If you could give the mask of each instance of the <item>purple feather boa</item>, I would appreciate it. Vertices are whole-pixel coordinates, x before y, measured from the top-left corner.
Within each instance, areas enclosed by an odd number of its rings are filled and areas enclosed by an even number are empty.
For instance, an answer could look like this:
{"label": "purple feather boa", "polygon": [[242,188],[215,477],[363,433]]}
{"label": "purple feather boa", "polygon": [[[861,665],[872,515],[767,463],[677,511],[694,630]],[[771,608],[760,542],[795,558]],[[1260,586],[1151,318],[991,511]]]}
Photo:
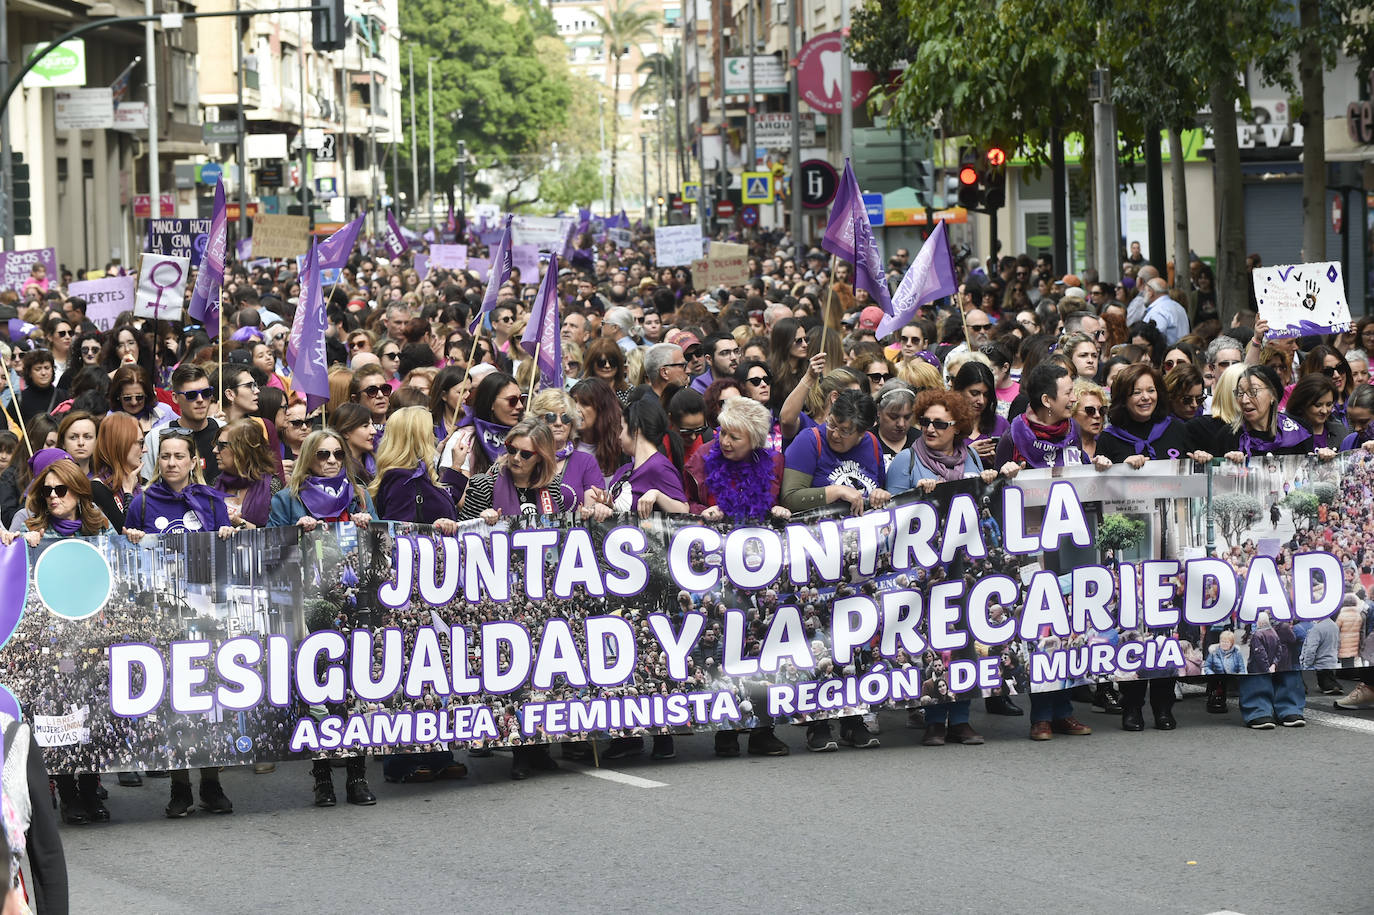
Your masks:
{"label": "purple feather boa", "polygon": [[712,443],[704,459],[706,484],[717,505],[728,519],[740,520],[765,518],[774,505],[773,492],[776,477],[773,453],[764,449],[756,449],[749,460],[730,461],[721,454],[718,441]]}

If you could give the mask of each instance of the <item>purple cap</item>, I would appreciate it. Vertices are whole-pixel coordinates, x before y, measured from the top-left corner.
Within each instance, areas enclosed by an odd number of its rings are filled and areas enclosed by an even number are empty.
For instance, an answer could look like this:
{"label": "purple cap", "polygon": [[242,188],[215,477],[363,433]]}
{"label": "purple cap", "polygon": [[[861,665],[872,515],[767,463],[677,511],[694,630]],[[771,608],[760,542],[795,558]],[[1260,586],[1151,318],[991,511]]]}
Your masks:
{"label": "purple cap", "polygon": [[38,478],[54,463],[60,460],[73,460],[70,454],[63,449],[57,448],[45,448],[38,451],[30,458],[29,465],[34,479]]}

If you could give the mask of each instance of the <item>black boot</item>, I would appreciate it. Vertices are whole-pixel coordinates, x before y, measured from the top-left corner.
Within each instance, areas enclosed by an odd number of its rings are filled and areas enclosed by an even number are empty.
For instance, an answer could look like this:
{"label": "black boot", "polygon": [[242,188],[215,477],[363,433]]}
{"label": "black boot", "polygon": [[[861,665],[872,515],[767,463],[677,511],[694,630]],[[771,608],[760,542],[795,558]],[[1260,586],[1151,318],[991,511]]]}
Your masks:
{"label": "black boot", "polygon": [[165,813],[168,818],[182,818],[194,810],[194,798],[189,780],[182,780],[174,777],[171,783],[171,794],[169,803],[165,809]]}
{"label": "black boot", "polygon": [[62,821],[68,825],[84,825],[90,822],[90,817],[79,794],[75,776],[68,774],[60,774],[54,777],[60,800],[60,810]]}
{"label": "black boot", "polygon": [[985,710],[988,714],[1008,716],[1021,716],[1025,713],[1021,708],[1015,705],[1009,696],[992,696],[985,699]]}
{"label": "black boot", "polygon": [[739,744],[739,730],[718,730],[714,736],[714,753],[717,757],[726,758],[735,758],[741,755]]}
{"label": "black boot", "polygon": [[232,814],[234,807],[225,794],[218,778],[206,779],[203,770],[199,791],[201,808],[215,814]]}
{"label": "black boot", "polygon": [[82,805],[90,822],[108,822],[111,817],[100,796],[100,788],[98,777],[94,774],[82,774],[77,777],[78,792]]}
{"label": "black boot", "polygon": [[332,780],[332,772],[327,760],[316,760],[312,767],[312,775],[314,779],[314,805],[323,808],[336,806],[337,800]]}
{"label": "black boot", "polygon": [[773,727],[752,729],[749,737],[747,751],[750,755],[763,756],[789,756],[790,750],[787,744],[777,737]]}
{"label": "black boot", "polygon": [[1345,690],[1341,687],[1335,672],[1329,669],[1321,669],[1316,672],[1316,677],[1318,686],[1322,693],[1328,695],[1344,695]]}
{"label": "black boot", "polygon": [[1119,694],[1113,685],[1101,682],[1096,688],[1092,704],[1093,710],[1109,714],[1121,713],[1123,709],[1119,699]]}
{"label": "black boot", "polygon": [[370,806],[376,804],[377,798],[370,788],[366,780],[366,756],[353,756],[347,758],[346,769],[347,773],[346,792],[346,799],[349,804],[361,806]]}
{"label": "black boot", "polygon": [[1208,680],[1207,689],[1206,712],[1215,714],[1224,714],[1228,713],[1226,682],[1218,676]]}
{"label": "black boot", "polygon": [[1122,721],[1121,726],[1124,731],[1138,732],[1143,731],[1144,725],[1142,707],[1138,706],[1127,705],[1122,707]]}

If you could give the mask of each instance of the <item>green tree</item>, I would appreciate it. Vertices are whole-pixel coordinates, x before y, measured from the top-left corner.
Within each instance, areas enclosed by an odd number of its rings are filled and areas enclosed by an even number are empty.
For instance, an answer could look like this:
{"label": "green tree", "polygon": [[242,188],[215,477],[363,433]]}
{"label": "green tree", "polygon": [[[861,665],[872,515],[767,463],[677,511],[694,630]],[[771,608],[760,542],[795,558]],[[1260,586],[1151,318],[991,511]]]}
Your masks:
{"label": "green tree", "polygon": [[[568,81],[560,75],[553,62],[565,60],[566,52],[558,39],[540,36],[526,9],[478,0],[409,0],[400,7],[401,30],[416,46],[416,99],[424,98],[426,73],[421,61],[435,57],[434,84],[436,178],[439,188],[456,188],[458,177],[458,141],[465,141],[469,161],[465,173],[469,189],[479,188],[475,177],[480,169],[510,169],[538,151],[548,132],[566,124],[571,93]],[[427,131],[422,131],[419,141],[427,164]],[[409,135],[402,150],[402,162],[409,164]]]}
{"label": "green tree", "polygon": [[1097,531],[1096,538],[1101,549],[1109,549],[1113,551],[1117,565],[1120,565],[1122,553],[1139,545],[1146,537],[1147,525],[1143,520],[1133,519],[1123,514],[1113,513],[1105,516]]}
{"label": "green tree", "polygon": [[607,203],[609,213],[616,212],[617,170],[621,121],[618,104],[620,79],[623,60],[638,43],[654,39],[652,27],[659,16],[636,3],[627,6],[622,2],[609,11],[608,15],[589,10],[601,34],[605,51],[613,60],[613,76],[610,93],[613,112],[611,136],[610,199]]}
{"label": "green tree", "polygon": [[1211,502],[1210,509],[1216,524],[1221,530],[1228,544],[1234,545],[1238,542],[1240,534],[1255,524],[1261,516],[1262,506],[1258,499],[1248,494],[1235,492],[1214,496]]}
{"label": "green tree", "polygon": [[1289,493],[1283,500],[1283,504],[1288,508],[1295,520],[1301,519],[1309,525],[1317,518],[1320,502],[1316,494],[1308,489],[1299,489]]}

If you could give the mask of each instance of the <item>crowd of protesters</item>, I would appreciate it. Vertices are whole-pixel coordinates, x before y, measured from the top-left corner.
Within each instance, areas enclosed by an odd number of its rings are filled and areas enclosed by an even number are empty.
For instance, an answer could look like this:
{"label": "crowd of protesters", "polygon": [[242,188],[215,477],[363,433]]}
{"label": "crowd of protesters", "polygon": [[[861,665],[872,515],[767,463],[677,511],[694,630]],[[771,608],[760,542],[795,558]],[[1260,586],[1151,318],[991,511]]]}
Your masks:
{"label": "crowd of protesters", "polygon": [[[450,535],[464,525],[550,517],[597,524],[617,514],[694,516],[722,526],[869,510],[961,480],[992,487],[1029,468],[1140,466],[1153,459],[1241,465],[1270,456],[1307,455],[1319,462],[1374,449],[1373,318],[1325,338],[1273,339],[1248,302],[1222,315],[1207,265],[1159,268],[1130,258],[1120,279],[1062,273],[1042,254],[983,262],[959,252],[957,293],[927,306],[891,336],[877,338],[883,310],[851,282],[850,265],[766,234],[753,242],[746,283],[698,290],[688,268],[658,268],[648,233],[625,248],[583,234],[570,261],[557,260],[563,383],[549,386],[520,344],[540,279],[515,275],[498,289],[495,307],[478,315],[485,288],[477,270],[415,270],[409,261],[358,251],[327,291],[330,400],[312,411],[293,386],[285,347],[302,288],[293,267],[267,261],[232,265],[226,278],[221,335],[189,321],[151,321],[123,313],[99,328],[62,281],[0,293],[5,431],[0,431],[0,513],[6,543],[115,532],[130,538],[199,530],[228,539],[249,528],[295,526],[308,533],[334,522],[423,524]],[[1303,725],[1303,667],[1326,650],[1281,620],[1259,624],[1186,634],[1213,711],[1227,711],[1227,676],[1238,673],[1242,719],[1253,729]],[[1027,715],[1031,740],[1091,734],[1073,710],[1075,698],[1120,716],[1124,730],[1142,731],[1147,697],[1157,730],[1175,729],[1176,677],[1028,691],[1025,649],[1055,647],[1044,641],[1003,651],[1009,687],[984,697],[986,714]],[[796,599],[817,622],[837,588],[789,594],[676,594],[678,612],[704,612],[710,621],[691,682],[714,683],[724,607],[750,605],[761,633],[780,599]],[[984,742],[971,723],[971,702],[951,696],[942,676],[952,658],[933,655],[900,660],[921,668],[930,688],[909,719],[929,745]],[[1360,589],[1333,619],[1335,664],[1363,678],[1336,707],[1374,709],[1374,686],[1362,657],[1372,607]],[[872,720],[855,708],[837,719],[806,721],[805,747],[813,752],[878,746]],[[714,737],[717,755],[738,756],[740,730],[754,755],[789,753],[755,696],[743,689],[749,720]],[[467,774],[448,747],[435,745],[387,759],[386,778],[421,782]],[[585,614],[588,608],[523,599],[507,604],[475,602],[454,622]],[[57,780],[68,823],[108,819],[93,775]],[[512,738],[512,707],[501,709],[502,746],[514,746],[512,778],[558,766],[544,745]],[[671,733],[613,733],[609,759],[650,750],[657,759],[675,755]],[[918,575],[919,583],[1011,571],[1000,550],[984,561]],[[372,805],[363,756],[347,757],[347,801]],[[201,807],[230,813],[214,767],[201,770]],[[168,816],[184,816],[193,805],[188,772],[174,770]],[[417,607],[366,621],[413,633],[431,620]],[[1370,566],[1355,530],[1337,530],[1356,581]],[[137,732],[109,733],[111,765],[136,758]],[[316,805],[336,803],[327,758],[312,766]],[[323,589],[359,574],[356,552],[335,565]],[[20,685],[42,705],[64,693],[58,681]],[[887,281],[895,289],[911,260],[903,248],[889,259]],[[666,671],[651,670],[638,692],[668,689]],[[1321,534],[1303,530],[1285,548],[1290,556]],[[486,263],[476,236],[467,238],[473,264]],[[156,624],[133,613],[129,631]],[[332,625],[360,624],[343,611]],[[1330,674],[1322,690],[1344,692]],[[889,576],[874,587],[905,586]],[[427,695],[415,707],[448,701]]]}

